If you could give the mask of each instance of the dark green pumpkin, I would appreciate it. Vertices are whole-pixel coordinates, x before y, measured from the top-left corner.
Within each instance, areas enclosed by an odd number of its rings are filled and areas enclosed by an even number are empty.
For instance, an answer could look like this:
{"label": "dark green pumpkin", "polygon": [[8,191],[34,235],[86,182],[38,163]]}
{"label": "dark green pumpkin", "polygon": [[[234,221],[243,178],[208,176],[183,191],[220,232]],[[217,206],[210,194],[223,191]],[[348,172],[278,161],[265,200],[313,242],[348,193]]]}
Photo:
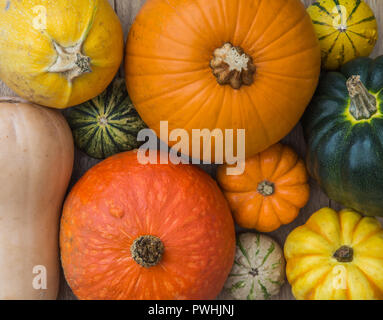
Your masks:
{"label": "dark green pumpkin", "polygon": [[124,79],[115,79],[109,87],[99,96],[89,101],[68,110],[65,114],[73,133],[74,139],[77,147],[88,155],[98,159],[102,159],[118,153],[135,149],[139,147],[142,143],[137,141],[138,132],[146,127],[134,107],[128,94]]}
{"label": "dark green pumpkin", "polygon": [[[358,58],[344,65],[340,72],[330,72],[322,75],[318,89],[303,118],[303,124],[308,147],[307,165],[310,173],[317,181],[330,198],[348,207],[370,216],[383,216],[383,72],[383,56],[374,60],[369,58]],[[354,76],[360,76],[360,80]]]}

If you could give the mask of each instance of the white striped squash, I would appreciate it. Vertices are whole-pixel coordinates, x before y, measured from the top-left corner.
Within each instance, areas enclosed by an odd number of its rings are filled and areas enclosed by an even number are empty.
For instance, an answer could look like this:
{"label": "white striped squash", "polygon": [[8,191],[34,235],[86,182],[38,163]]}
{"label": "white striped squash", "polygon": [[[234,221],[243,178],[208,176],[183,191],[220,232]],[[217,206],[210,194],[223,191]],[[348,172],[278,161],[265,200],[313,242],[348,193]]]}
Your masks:
{"label": "white striped squash", "polygon": [[278,294],[285,281],[285,261],[281,247],[274,240],[267,236],[253,233],[245,233],[237,236],[237,250],[234,265],[221,293],[218,299],[229,300],[267,300]]}

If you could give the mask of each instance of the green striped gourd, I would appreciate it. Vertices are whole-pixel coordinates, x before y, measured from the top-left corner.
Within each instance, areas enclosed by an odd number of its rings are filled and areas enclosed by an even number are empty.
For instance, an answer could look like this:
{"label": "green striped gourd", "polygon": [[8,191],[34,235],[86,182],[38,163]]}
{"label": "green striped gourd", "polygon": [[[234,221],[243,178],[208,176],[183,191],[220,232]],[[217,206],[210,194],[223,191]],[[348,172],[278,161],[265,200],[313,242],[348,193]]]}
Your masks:
{"label": "green striped gourd", "polygon": [[320,43],[322,54],[322,63],[326,70],[336,70],[344,64],[358,57],[366,57],[370,55],[374,48],[378,38],[378,28],[376,19],[372,10],[363,0],[321,0],[316,2],[307,9],[312,19]]}
{"label": "green striped gourd", "polygon": [[267,300],[278,294],[285,281],[285,261],[281,247],[271,238],[264,235],[252,233],[245,233],[237,236],[237,247],[235,261],[230,274],[219,297],[220,299],[229,300]]}
{"label": "green striped gourd", "polygon": [[139,147],[142,143],[137,141],[138,132],[146,127],[134,107],[128,94],[124,80],[119,78],[114,80],[110,86],[99,96],[80,105],[72,108],[65,112],[67,119],[72,130],[75,142],[77,147],[88,155],[94,158],[102,159],[118,153],[135,149]]}

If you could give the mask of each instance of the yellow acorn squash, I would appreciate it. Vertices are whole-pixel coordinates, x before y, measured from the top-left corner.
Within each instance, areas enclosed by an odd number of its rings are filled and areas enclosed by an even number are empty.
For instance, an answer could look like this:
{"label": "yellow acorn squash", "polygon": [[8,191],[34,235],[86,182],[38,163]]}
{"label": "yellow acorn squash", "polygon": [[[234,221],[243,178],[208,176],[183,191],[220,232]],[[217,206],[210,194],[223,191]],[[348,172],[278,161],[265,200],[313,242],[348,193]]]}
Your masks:
{"label": "yellow acorn squash", "polygon": [[383,230],[378,220],[371,217],[363,217],[359,214],[351,210],[344,210],[338,213],[329,208],[324,208],[313,215],[305,225],[297,228],[287,238],[284,250],[287,263],[286,273],[295,297],[300,300],[383,300]]}

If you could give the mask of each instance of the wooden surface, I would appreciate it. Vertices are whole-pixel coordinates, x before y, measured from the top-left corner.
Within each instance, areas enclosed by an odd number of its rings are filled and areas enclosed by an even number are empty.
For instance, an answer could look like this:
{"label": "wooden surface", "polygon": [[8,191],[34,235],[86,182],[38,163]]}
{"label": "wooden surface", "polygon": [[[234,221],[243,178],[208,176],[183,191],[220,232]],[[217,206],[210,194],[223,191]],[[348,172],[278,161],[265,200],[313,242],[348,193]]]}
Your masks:
{"label": "wooden surface", "polygon": [[[311,197],[307,206],[302,210],[298,219],[290,225],[285,226],[270,234],[275,239],[283,246],[285,240],[288,234],[296,227],[305,223],[312,213],[327,205],[337,210],[341,207],[336,203],[325,196],[314,181],[311,181]],[[137,13],[141,7],[145,2],[145,0],[108,0],[119,16],[124,29],[125,39]],[[75,163],[74,170],[70,187],[90,168],[99,161],[90,158],[76,149]],[[303,158],[306,151],[306,146],[303,138],[301,126],[299,124],[283,141],[292,146]],[[380,34],[383,38],[383,0],[364,0],[370,5],[378,19]],[[62,274],[59,296],[59,299],[76,299],[66,282]],[[286,283],[280,294],[273,299],[288,300],[294,299],[291,293],[291,287]],[[0,96],[14,96],[15,94],[0,81]],[[383,42],[379,40],[373,54],[374,57],[383,53]],[[215,174],[215,166],[203,166],[203,169],[210,173],[214,178]],[[312,4],[316,0],[302,0],[306,6]],[[121,68],[120,75],[124,74]]]}

